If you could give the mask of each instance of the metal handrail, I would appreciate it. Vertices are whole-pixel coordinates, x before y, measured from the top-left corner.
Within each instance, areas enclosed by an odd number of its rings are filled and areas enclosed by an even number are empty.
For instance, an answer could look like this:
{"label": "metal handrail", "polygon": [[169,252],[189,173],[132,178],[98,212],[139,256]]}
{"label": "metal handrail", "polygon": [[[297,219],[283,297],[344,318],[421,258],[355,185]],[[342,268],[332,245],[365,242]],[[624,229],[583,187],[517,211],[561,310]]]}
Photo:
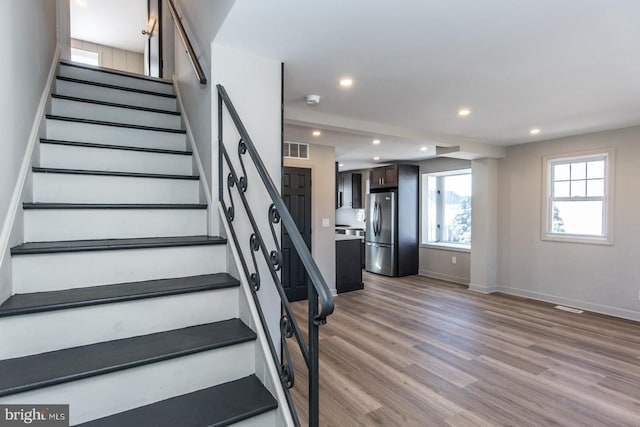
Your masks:
{"label": "metal handrail", "polygon": [[[274,362],[278,368],[280,378],[295,426],[300,426],[295,406],[288,389],[294,387],[294,375],[290,351],[286,340],[295,337],[309,373],[308,380],[308,423],[309,427],[319,427],[319,326],[326,323],[326,317],[333,312],[334,306],[333,297],[297,228],[294,221],[263,163],[249,135],[223,86],[217,85],[218,92],[219,176],[219,200],[234,244],[240,257],[242,271],[251,286],[252,295],[268,340],[270,352]],[[282,253],[274,224],[281,223],[287,232],[310,278],[308,285],[308,339],[305,343],[277,272],[282,268]],[[283,354],[280,359],[276,350],[257,295],[261,281],[255,251],[262,253],[281,301],[280,336]],[[246,169],[242,158],[247,152],[272,202],[268,210],[270,231],[275,250],[269,251],[253,215],[249,202],[245,194],[249,186]],[[236,216],[234,200],[232,192],[234,188],[239,195],[252,231],[249,241],[249,249],[254,273],[252,273],[239,241],[233,222]],[[225,147],[223,135],[223,106],[227,109],[239,134],[238,154],[242,175],[238,174]],[[229,170],[226,181],[230,206],[226,205],[223,186],[225,162]]]}
{"label": "metal handrail", "polygon": [[217,89],[242,139],[245,144],[250,155],[270,197],[281,217],[282,223],[288,233],[293,245],[296,249],[302,262],[317,293],[321,307],[320,311],[314,320],[319,324],[325,324],[327,316],[331,314],[334,308],[333,297],[319,269],[299,232],[297,227],[258,153],[249,135],[223,86],[218,84]]}
{"label": "metal handrail", "polygon": [[167,0],[167,3],[174,22],[179,33],[195,73],[201,85],[207,85],[207,78],[199,61],[196,55],[192,45],[172,0]]}

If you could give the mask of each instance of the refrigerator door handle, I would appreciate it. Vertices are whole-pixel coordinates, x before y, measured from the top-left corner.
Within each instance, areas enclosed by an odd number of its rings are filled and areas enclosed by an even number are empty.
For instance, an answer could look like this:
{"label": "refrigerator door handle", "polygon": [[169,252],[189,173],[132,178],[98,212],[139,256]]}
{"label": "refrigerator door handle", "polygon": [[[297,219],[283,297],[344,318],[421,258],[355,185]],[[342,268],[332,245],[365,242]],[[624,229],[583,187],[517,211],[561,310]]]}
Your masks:
{"label": "refrigerator door handle", "polygon": [[377,206],[377,202],[374,202],[373,211],[373,220],[372,218],[373,226],[373,230],[374,236],[377,236],[377,213],[378,215]]}
{"label": "refrigerator door handle", "polygon": [[377,203],[375,203],[374,208],[374,221],[373,226],[374,232],[374,236],[377,236],[378,234],[378,207]]}

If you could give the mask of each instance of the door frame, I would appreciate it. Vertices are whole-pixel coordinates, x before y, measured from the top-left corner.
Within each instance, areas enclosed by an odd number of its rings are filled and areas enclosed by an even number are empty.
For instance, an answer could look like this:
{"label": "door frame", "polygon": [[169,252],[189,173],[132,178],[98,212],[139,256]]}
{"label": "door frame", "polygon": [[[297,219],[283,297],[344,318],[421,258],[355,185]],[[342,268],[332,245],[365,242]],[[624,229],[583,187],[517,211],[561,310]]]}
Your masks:
{"label": "door frame", "polygon": [[150,76],[152,67],[151,64],[152,59],[151,50],[151,38],[153,37],[157,37],[158,49],[158,63],[156,64],[158,69],[158,77],[163,79],[163,14],[162,10],[164,1],[160,0],[147,0],[147,24],[148,26],[151,16],[151,6],[152,2],[157,2],[157,15],[155,25],[153,29],[151,37],[147,38],[147,46],[146,50],[148,53],[147,58],[147,65],[149,72]]}

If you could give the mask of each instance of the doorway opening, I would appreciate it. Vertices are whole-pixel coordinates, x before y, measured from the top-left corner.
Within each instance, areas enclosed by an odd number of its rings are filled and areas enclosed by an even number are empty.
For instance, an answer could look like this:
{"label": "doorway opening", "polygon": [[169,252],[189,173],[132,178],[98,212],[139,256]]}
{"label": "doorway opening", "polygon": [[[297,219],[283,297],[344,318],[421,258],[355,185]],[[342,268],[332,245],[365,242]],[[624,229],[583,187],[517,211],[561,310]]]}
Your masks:
{"label": "doorway opening", "polygon": [[161,77],[161,0],[69,0],[71,61],[94,65],[131,73]]}

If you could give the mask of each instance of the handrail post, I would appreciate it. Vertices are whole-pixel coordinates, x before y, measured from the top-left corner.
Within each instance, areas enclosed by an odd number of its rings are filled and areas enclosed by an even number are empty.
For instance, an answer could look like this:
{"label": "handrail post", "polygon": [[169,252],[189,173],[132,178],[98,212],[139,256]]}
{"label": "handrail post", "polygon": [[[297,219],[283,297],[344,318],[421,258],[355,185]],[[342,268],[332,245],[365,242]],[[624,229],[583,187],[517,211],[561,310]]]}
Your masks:
{"label": "handrail post", "polygon": [[309,427],[319,427],[319,326],[316,320],[318,313],[318,296],[310,282],[308,288],[308,340],[310,361],[309,368],[309,381],[308,385],[309,401]]}

